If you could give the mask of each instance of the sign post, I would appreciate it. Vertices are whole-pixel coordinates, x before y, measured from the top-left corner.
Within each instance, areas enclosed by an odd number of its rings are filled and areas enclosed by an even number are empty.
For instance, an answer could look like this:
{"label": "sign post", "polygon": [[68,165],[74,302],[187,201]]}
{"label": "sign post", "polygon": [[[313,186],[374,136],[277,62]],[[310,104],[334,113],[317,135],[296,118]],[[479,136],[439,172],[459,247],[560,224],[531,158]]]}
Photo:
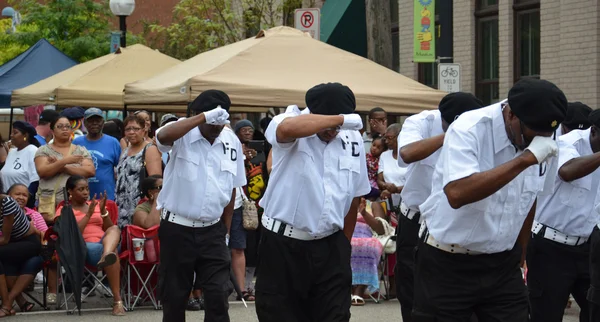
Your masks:
{"label": "sign post", "polygon": [[120,46],[120,42],[121,32],[111,32],[110,52],[111,53],[113,53],[117,51]]}
{"label": "sign post", "polygon": [[458,92],[461,90],[460,73],[460,64],[448,63],[438,63],[438,89],[450,93],[454,92]]}
{"label": "sign post", "polygon": [[302,8],[295,10],[295,28],[305,32],[309,32],[313,39],[320,40],[320,9],[316,8]]}

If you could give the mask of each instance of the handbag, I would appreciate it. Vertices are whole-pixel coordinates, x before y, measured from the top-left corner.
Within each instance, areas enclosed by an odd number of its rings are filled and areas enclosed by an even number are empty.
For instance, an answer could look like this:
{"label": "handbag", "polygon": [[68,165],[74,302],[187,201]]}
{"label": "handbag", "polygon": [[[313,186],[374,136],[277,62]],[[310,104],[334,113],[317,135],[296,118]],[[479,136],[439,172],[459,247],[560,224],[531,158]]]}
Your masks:
{"label": "handbag", "polygon": [[[41,188],[38,189],[38,201],[39,199],[38,208],[38,212],[41,214],[47,214],[49,218],[54,218],[56,210],[56,193],[59,188],[60,180],[57,180],[54,186],[53,191],[50,195],[45,195],[47,196],[42,195]],[[74,148],[72,144],[67,155],[68,156],[72,155]],[[67,196],[65,193],[64,197],[66,200]]]}
{"label": "handbag", "polygon": [[376,237],[383,246],[383,250],[385,254],[392,254],[396,252],[396,241],[391,238],[395,235],[395,231],[391,224],[384,219],[376,216],[376,220],[380,221],[384,228],[385,233],[382,235],[377,235]]}
{"label": "handbag", "polygon": [[242,216],[242,220],[243,228],[247,230],[256,230],[258,227],[258,215],[256,206],[255,201],[248,199],[242,189],[240,188],[240,192],[242,196],[243,201]]}
{"label": "handbag", "polygon": [[139,179],[138,188],[140,192],[140,195],[142,195],[142,183],[146,178],[148,175],[146,165],[145,154],[146,156],[146,150],[149,146],[153,144],[149,143],[143,148],[142,155],[142,165],[140,169],[139,175]]}

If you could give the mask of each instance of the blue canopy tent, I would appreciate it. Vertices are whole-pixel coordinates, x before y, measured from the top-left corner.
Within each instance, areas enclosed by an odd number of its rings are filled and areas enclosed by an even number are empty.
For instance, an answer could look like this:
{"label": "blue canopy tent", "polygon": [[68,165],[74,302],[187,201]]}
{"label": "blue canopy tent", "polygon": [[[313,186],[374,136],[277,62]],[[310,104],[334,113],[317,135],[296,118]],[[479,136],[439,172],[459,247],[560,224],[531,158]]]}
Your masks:
{"label": "blue canopy tent", "polygon": [[[11,92],[15,89],[23,88],[62,71],[71,67],[78,63],[63,53],[44,39],[40,39],[37,43],[21,54],[4,64],[0,66],[0,108],[10,108],[11,96]],[[12,124],[12,112],[10,123]]]}

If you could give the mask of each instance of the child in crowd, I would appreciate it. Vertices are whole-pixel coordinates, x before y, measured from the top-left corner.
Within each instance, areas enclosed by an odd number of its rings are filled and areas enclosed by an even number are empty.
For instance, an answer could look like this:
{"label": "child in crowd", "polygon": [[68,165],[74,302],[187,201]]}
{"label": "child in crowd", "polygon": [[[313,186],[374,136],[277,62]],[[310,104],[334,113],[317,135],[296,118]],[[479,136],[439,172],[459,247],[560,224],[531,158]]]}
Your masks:
{"label": "child in crowd", "polygon": [[371,191],[365,198],[373,201],[379,197],[380,193],[377,182],[377,177],[379,161],[379,158],[382,153],[387,150],[386,144],[382,137],[375,137],[372,142],[370,152],[366,154],[366,159],[368,174],[369,181],[371,185]]}

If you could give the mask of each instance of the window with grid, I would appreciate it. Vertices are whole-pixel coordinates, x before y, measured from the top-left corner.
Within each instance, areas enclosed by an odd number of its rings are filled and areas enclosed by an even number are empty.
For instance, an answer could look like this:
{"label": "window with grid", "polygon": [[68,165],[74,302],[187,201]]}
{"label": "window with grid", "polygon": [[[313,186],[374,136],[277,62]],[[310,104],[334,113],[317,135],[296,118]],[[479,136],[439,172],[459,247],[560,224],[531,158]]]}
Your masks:
{"label": "window with grid", "polygon": [[476,96],[480,98],[485,104],[490,104],[499,100],[499,53],[498,6],[498,0],[478,0],[475,14],[476,20]]}
{"label": "window with grid", "polygon": [[514,75],[515,81],[525,78],[540,78],[540,0],[515,0],[513,5],[515,21],[514,22]]}

